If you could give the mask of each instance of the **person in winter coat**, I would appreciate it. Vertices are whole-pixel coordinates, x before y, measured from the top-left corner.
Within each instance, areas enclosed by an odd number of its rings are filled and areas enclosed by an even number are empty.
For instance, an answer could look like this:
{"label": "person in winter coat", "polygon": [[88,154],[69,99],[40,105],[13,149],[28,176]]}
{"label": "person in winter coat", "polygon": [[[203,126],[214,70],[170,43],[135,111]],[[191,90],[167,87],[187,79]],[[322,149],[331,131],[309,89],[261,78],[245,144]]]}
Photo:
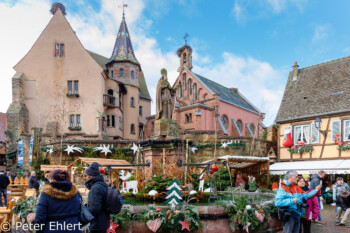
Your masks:
{"label": "person in winter coat", "polygon": [[333,186],[333,200],[335,203],[338,195],[339,197],[341,190],[346,189],[350,188],[349,187],[347,183],[344,183],[344,181],[342,177],[337,177],[336,182]]}
{"label": "person in winter coat", "polygon": [[3,207],[2,199],[2,195],[4,196],[4,200],[5,208],[7,205],[7,188],[10,183],[10,182],[9,178],[5,175],[4,171],[0,171],[0,206]]}
{"label": "person in winter coat", "polygon": [[104,211],[105,201],[107,194],[108,185],[104,182],[104,178],[100,173],[99,166],[100,166],[97,162],[93,162],[86,170],[85,173],[87,181],[85,185],[90,191],[88,195],[88,202],[87,206],[90,211],[95,218],[90,223],[90,233],[105,233],[110,225],[110,218],[108,214]]}
{"label": "person in winter coat", "polygon": [[297,186],[297,182],[298,174],[296,171],[288,171],[286,174],[285,179],[281,182],[281,186],[277,192],[275,200],[275,205],[277,208],[284,207],[288,207],[288,211],[290,214],[289,218],[283,222],[283,233],[299,233],[300,227],[300,218],[304,213],[304,209],[300,208],[300,204],[305,200],[315,195],[321,189],[321,185],[317,186],[315,190],[310,191],[312,192],[307,193]]}
{"label": "person in winter coat", "polygon": [[43,185],[42,190],[37,207],[35,218],[35,223],[42,225],[41,230],[36,232],[44,233],[49,232],[55,232],[66,233],[71,232],[76,233],[80,233],[81,223],[78,222],[78,219],[80,211],[81,196],[78,192],[76,187],[71,183],[69,174],[65,171],[57,169],[50,173],[50,179],[51,183]]}
{"label": "person in winter coat", "polygon": [[[318,201],[316,196],[313,196],[308,199],[307,198],[307,203],[309,206],[306,210],[304,215],[302,215],[301,219],[301,223],[300,232],[307,233],[311,233],[311,219],[317,219],[319,210]],[[306,182],[304,178],[301,176],[299,176],[298,179],[297,183],[300,188],[304,191],[308,193],[312,191],[306,186]]]}
{"label": "person in winter coat", "polygon": [[36,177],[36,174],[34,170],[33,172],[32,170],[31,175],[28,181],[28,188],[30,189],[34,189],[38,190],[39,188],[39,183]]}
{"label": "person in winter coat", "polygon": [[[338,195],[337,198],[336,203],[338,207],[337,208],[337,219],[338,223],[335,224],[338,225],[344,226],[350,214],[350,191],[346,190],[348,189],[343,189],[340,193],[339,197]],[[345,212],[342,218],[341,217],[341,213],[343,211]],[[350,224],[349,224],[346,226],[350,228]],[[341,219],[341,221],[340,222],[340,217]]]}
{"label": "person in winter coat", "polygon": [[[325,172],[322,170],[317,173],[319,174],[316,174],[312,175],[310,183],[310,189],[314,190],[317,186],[321,184],[325,176]],[[321,208],[319,211],[318,222],[318,224],[326,224],[322,221],[321,214]],[[323,198],[321,194],[317,195],[319,206],[321,206],[321,202],[323,201]]]}

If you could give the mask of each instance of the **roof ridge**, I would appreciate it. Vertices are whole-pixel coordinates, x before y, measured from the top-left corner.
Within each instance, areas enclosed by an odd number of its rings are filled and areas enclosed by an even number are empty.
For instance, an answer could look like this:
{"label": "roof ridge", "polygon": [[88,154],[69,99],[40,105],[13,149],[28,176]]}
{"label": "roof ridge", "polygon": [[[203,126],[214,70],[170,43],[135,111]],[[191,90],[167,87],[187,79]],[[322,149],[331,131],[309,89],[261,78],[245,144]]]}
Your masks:
{"label": "roof ridge", "polygon": [[104,58],[108,59],[108,58],[100,54],[87,49],[85,49],[87,52],[95,54]]}
{"label": "roof ridge", "polygon": [[350,56],[346,56],[346,57],[339,58],[334,60],[327,61],[322,63],[316,64],[311,66],[305,67],[299,70],[301,70],[308,69],[318,67],[329,64],[336,62],[337,62],[350,58]]}

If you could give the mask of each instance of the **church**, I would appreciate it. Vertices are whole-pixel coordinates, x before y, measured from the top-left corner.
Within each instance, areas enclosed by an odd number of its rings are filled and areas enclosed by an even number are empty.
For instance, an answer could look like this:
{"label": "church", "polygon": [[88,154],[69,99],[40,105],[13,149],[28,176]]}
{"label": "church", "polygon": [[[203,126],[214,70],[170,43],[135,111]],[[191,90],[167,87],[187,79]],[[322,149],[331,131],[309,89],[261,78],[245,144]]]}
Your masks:
{"label": "church", "polygon": [[27,54],[14,66],[15,74],[12,79],[12,102],[7,112],[7,137],[14,143],[23,135],[32,133],[32,130],[39,130],[45,137],[60,138],[64,135],[64,140],[78,139],[82,140],[121,139],[134,141],[143,139],[146,116],[151,115],[151,99],[140,64],[134,52],[124,13],[116,38],[111,57],[107,58],[86,49],[82,44],[67,20],[65,7],[59,3],[53,3],[51,10],[53,16],[48,24]]}
{"label": "church", "polygon": [[[235,88],[228,88],[221,85],[192,71],[192,48],[187,43],[176,51],[179,58],[180,66],[178,70],[179,74],[172,88],[176,89],[176,102],[172,118],[177,121],[181,130],[186,131],[192,131],[203,132],[214,131],[219,132],[219,136],[242,137],[242,136],[259,137],[263,132],[265,127],[262,123],[265,115],[257,108]],[[211,77],[218,80],[220,77]]]}

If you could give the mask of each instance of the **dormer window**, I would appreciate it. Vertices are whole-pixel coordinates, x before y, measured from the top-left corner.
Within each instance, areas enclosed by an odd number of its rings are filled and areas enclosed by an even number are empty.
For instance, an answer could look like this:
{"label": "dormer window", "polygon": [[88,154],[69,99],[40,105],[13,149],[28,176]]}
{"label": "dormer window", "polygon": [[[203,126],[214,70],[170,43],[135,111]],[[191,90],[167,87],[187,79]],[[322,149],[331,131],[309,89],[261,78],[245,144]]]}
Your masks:
{"label": "dormer window", "polygon": [[121,69],[119,71],[119,77],[122,78],[124,77],[124,71],[125,70]]}

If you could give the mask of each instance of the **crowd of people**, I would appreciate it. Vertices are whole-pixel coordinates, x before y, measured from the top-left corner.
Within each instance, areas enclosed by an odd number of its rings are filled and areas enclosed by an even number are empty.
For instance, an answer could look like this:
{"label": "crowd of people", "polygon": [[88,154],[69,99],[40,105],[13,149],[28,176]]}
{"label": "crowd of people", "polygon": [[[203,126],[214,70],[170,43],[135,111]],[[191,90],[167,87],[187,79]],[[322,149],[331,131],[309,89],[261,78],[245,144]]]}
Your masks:
{"label": "crowd of people", "polygon": [[[288,171],[285,176],[285,178],[281,183],[281,185],[276,194],[275,204],[278,209],[278,218],[283,221],[283,233],[310,233],[311,229],[312,223],[323,225],[325,224],[322,220],[323,198],[321,191],[325,176],[325,172],[321,171],[311,176],[304,174],[300,175],[295,171]],[[337,177],[335,183],[332,188],[333,190],[333,201],[336,208],[335,211],[335,226],[345,226],[350,228],[350,223],[348,223],[350,212],[350,188],[344,181],[342,177]]]}

